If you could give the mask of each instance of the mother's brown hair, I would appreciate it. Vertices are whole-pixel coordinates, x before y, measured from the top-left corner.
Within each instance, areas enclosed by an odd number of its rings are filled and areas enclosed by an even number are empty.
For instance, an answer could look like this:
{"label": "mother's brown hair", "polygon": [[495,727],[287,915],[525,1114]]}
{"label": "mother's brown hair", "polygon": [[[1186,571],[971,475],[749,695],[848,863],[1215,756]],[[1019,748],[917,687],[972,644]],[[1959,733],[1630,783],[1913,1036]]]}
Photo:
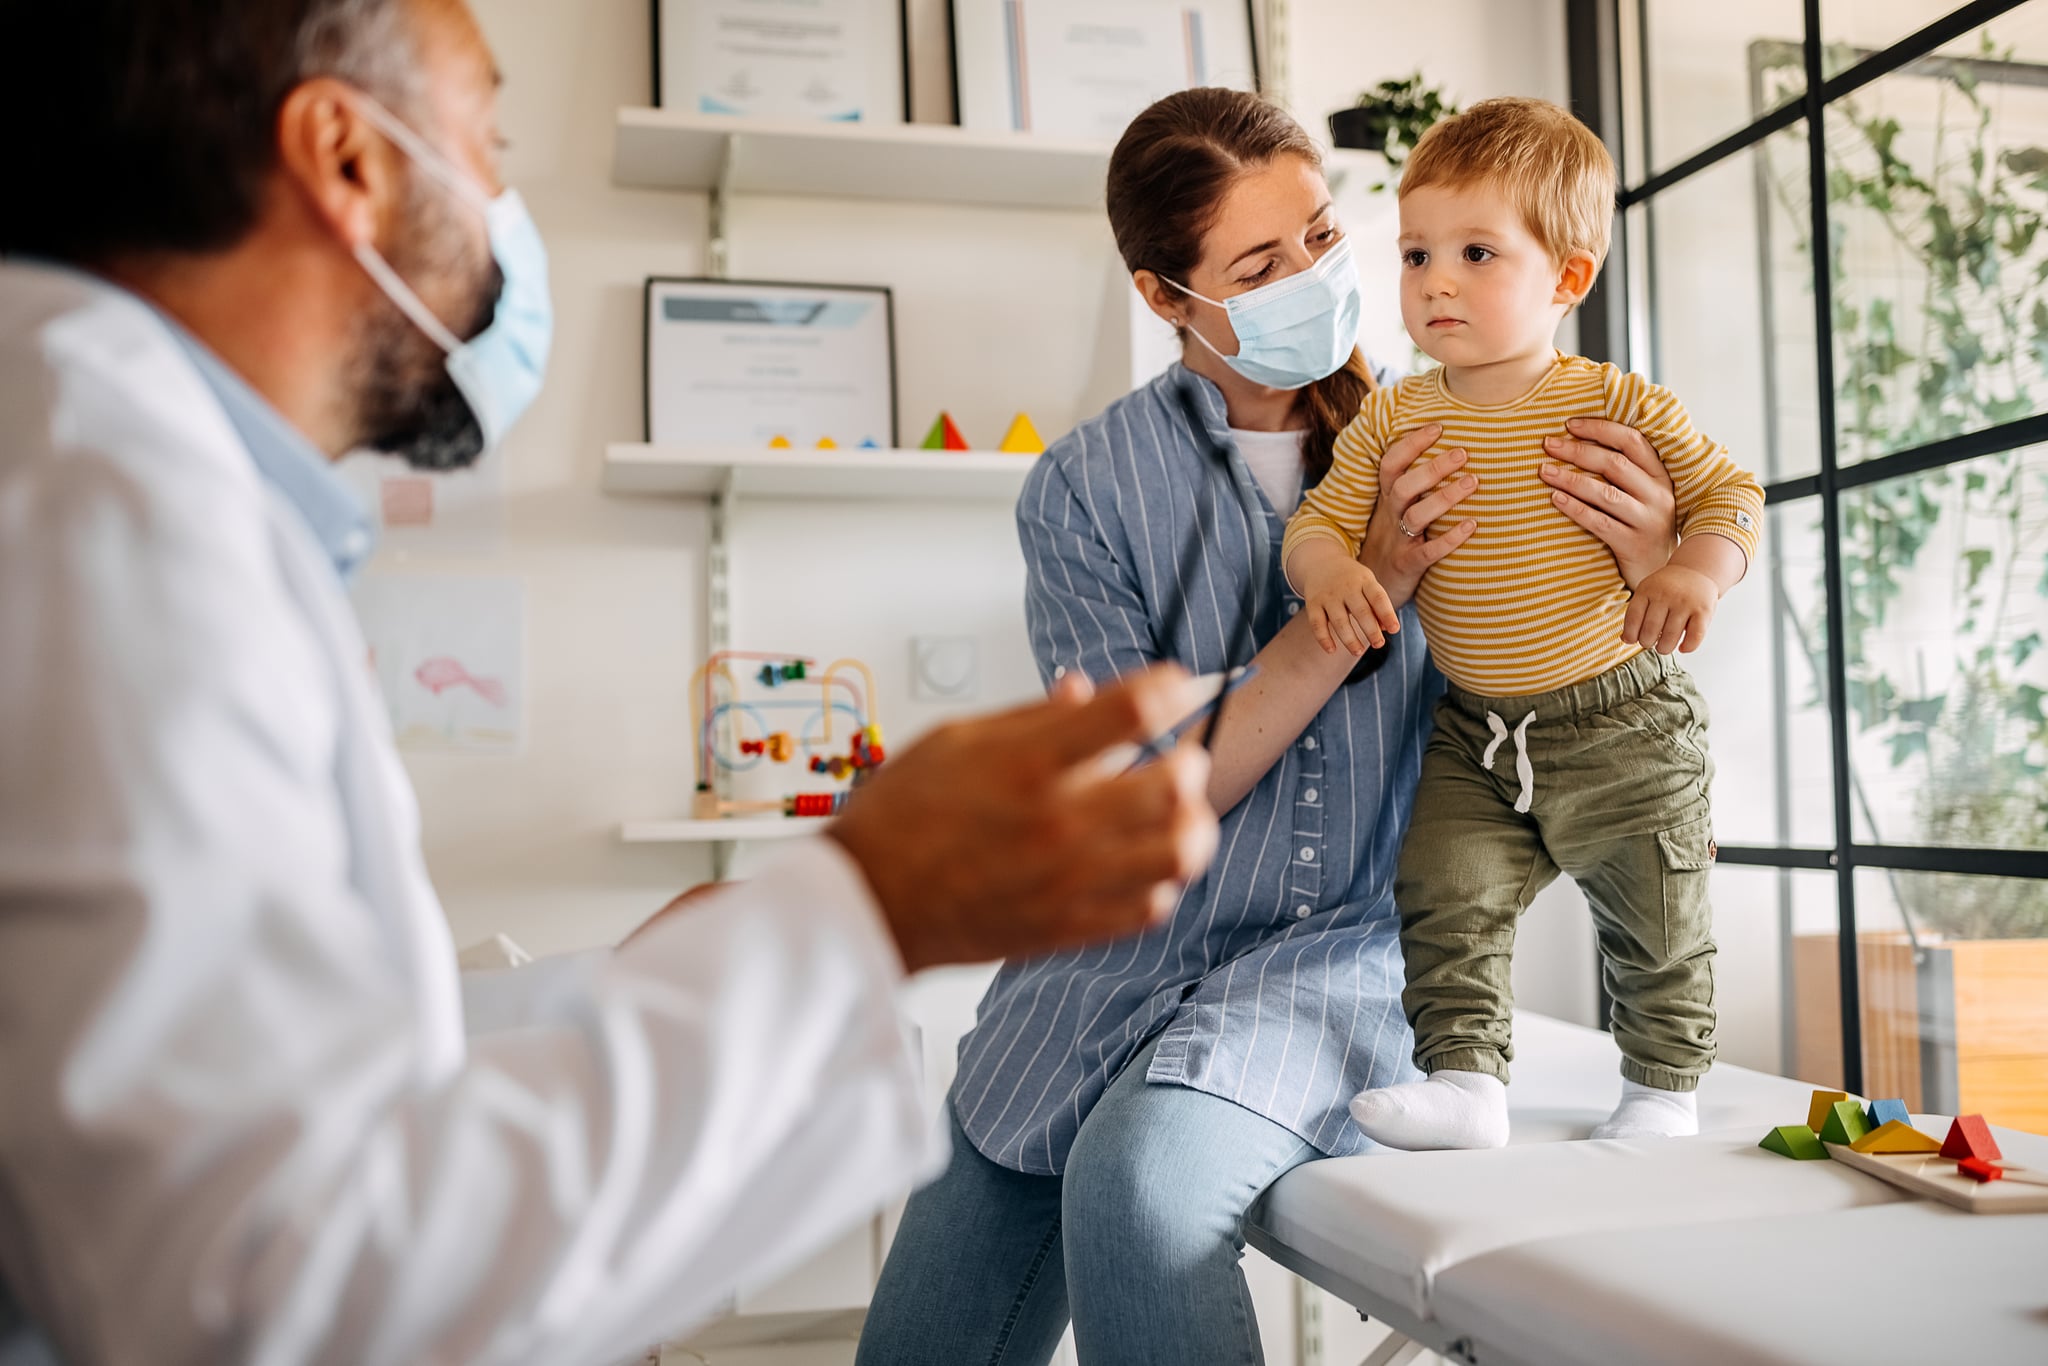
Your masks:
{"label": "mother's brown hair", "polygon": [[[1321,169],[1320,150],[1290,114],[1256,95],[1226,88],[1202,87],[1171,94],[1148,107],[1127,127],[1110,159],[1106,195],[1108,216],[1120,254],[1130,272],[1145,271],[1184,282],[1202,256],[1202,243],[1228,190],[1239,176],[1283,156],[1299,156]],[[1301,391],[1300,409],[1308,428],[1304,449],[1311,484],[1328,470],[1335,437],[1355,416],[1374,383],[1361,355],[1355,348],[1341,369]]]}

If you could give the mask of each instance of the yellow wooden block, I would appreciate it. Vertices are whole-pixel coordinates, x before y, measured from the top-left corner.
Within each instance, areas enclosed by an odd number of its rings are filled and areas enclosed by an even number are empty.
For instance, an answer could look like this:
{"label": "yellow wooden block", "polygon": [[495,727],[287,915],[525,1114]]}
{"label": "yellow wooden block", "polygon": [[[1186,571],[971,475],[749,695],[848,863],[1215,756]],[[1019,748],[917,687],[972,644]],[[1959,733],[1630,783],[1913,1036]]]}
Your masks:
{"label": "yellow wooden block", "polygon": [[1043,453],[1045,444],[1027,414],[1019,412],[998,447],[999,451],[1009,453]]}
{"label": "yellow wooden block", "polygon": [[1846,1092],[1827,1090],[1815,1090],[1809,1107],[1808,1126],[1818,1135],[1825,1125],[1830,1109],[1837,1103],[1850,1099]]}
{"label": "yellow wooden block", "polygon": [[1896,1154],[1937,1153],[1941,1147],[1940,1141],[1919,1131],[1904,1121],[1892,1120],[1865,1135],[1850,1145],[1853,1151],[1860,1153]]}
{"label": "yellow wooden block", "polygon": [[791,449],[793,444],[786,436],[777,435],[769,442],[769,449]]}
{"label": "yellow wooden block", "polygon": [[838,448],[837,442],[828,436],[820,438],[817,444],[817,449],[829,450]]}

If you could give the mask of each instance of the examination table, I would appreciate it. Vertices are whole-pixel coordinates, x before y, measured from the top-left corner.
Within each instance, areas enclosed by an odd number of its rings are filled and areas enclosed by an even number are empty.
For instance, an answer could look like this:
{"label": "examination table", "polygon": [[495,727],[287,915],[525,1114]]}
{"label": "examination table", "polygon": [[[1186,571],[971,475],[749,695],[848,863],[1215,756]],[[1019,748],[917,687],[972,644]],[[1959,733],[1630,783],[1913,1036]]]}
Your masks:
{"label": "examination table", "polygon": [[[2048,1214],[1971,1215],[1918,1199],[1834,1161],[1790,1161],[1756,1146],[1770,1127],[1804,1121],[1813,1085],[1720,1064],[1700,1088],[1700,1136],[1688,1139],[1580,1141],[1619,1099],[1618,1053],[1607,1034],[1527,1013],[1516,1016],[1509,1148],[1474,1152],[1381,1153],[1309,1163],[1283,1176],[1252,1209],[1246,1235],[1253,1247],[1394,1330],[1367,1366],[1398,1366],[1427,1349],[1476,1366],[1733,1366],[1737,1363],[2048,1365]],[[1995,1129],[2007,1160],[2048,1171],[2048,1139]],[[1921,1127],[1940,1135],[1946,1118],[1914,1117]]]}

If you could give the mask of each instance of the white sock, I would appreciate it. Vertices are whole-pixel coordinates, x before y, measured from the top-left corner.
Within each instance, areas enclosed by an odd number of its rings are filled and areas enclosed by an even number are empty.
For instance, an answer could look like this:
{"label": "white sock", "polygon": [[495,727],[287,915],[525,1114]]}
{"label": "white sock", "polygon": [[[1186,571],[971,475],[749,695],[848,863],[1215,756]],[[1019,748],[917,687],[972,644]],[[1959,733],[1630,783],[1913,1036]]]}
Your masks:
{"label": "white sock", "polygon": [[1695,1093],[1663,1090],[1624,1079],[1622,1100],[1608,1120],[1593,1129],[1590,1136],[1594,1139],[1691,1136],[1698,1133]]}
{"label": "white sock", "polygon": [[1506,1145],[1510,1133],[1505,1086],[1498,1078],[1486,1073],[1445,1069],[1433,1072],[1422,1081],[1363,1091],[1351,1100],[1349,1108],[1354,1119],[1370,1138],[1385,1146],[1402,1150],[1499,1148]]}

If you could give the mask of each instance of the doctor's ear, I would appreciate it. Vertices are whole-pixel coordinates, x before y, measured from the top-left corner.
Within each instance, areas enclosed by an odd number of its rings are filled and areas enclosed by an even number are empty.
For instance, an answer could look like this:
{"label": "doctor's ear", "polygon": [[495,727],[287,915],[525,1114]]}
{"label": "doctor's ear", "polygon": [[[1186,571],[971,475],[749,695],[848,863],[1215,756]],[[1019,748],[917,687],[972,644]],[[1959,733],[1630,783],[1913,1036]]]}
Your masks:
{"label": "doctor's ear", "polygon": [[399,154],[358,111],[345,84],[329,79],[313,79],[293,88],[281,105],[277,123],[280,172],[289,188],[296,190],[310,210],[349,248],[375,241],[381,221],[392,209],[403,191]]}

